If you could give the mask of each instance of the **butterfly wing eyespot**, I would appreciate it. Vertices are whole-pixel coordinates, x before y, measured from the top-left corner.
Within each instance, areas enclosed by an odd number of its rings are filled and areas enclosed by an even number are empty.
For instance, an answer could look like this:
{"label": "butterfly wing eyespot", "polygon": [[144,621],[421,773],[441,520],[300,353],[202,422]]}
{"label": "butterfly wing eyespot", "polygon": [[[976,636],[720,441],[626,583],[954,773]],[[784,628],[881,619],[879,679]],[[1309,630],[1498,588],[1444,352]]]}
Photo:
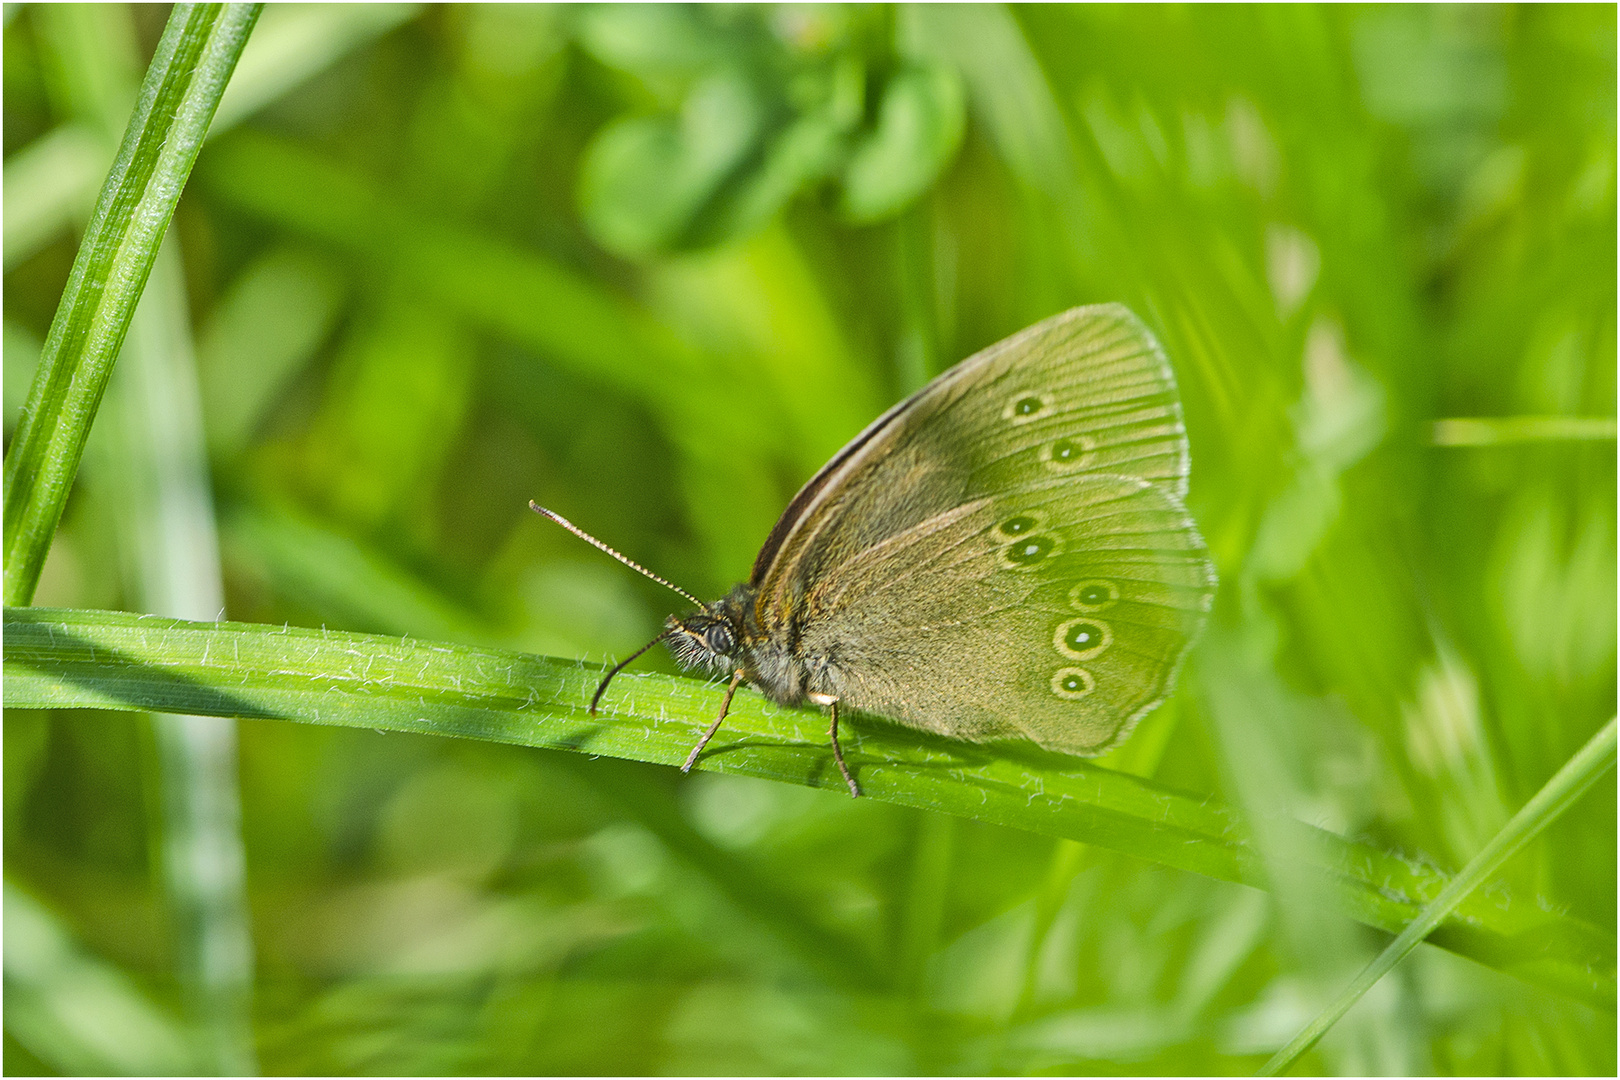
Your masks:
{"label": "butterfly wing eyespot", "polygon": [[1080,470],[1090,465],[1097,442],[1087,435],[1076,435],[1071,437],[1062,437],[1042,444],[1038,453],[1039,459],[1045,468],[1051,472],[1062,473]]}
{"label": "butterfly wing eyespot", "polygon": [[1051,393],[1018,391],[1011,396],[1002,410],[1002,416],[1017,425],[1043,417],[1052,411],[1054,398]]}
{"label": "butterfly wing eyespot", "polygon": [[1068,594],[1069,603],[1075,609],[1084,613],[1097,613],[1105,610],[1114,604],[1120,597],[1119,587],[1111,581],[1093,579],[1080,582],[1072,587]]}
{"label": "butterfly wing eyespot", "polygon": [[1054,646],[1061,655],[1078,660],[1089,660],[1100,655],[1113,643],[1113,633],[1108,623],[1098,619],[1088,617],[1069,620],[1059,625],[1053,636]]}
{"label": "butterfly wing eyespot", "polygon": [[1084,698],[1092,693],[1096,685],[1095,679],[1087,669],[1079,667],[1064,667],[1059,669],[1051,676],[1050,685],[1052,692],[1060,698],[1072,701]]}
{"label": "butterfly wing eyespot", "polygon": [[1016,537],[1001,549],[1001,558],[1004,564],[1010,567],[1021,569],[1031,568],[1059,554],[1062,549],[1061,540],[1049,533],[1039,533]]}
{"label": "butterfly wing eyespot", "polygon": [[1004,537],[1011,539],[1031,534],[1043,526],[1046,519],[1044,514],[1032,513],[1018,513],[1001,520],[996,526],[997,531]]}

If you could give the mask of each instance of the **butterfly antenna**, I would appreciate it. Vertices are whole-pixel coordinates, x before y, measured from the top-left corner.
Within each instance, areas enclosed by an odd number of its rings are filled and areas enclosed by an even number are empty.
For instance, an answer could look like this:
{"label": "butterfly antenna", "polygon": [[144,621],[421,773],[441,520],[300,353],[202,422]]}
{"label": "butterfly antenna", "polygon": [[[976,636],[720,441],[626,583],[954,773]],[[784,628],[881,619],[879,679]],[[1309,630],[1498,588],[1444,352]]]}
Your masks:
{"label": "butterfly antenna", "polygon": [[528,506],[536,513],[554,522],[573,534],[650,579],[672,590],[699,608],[705,607],[704,603],[689,593],[630,559],[601,541],[580,529],[563,517],[531,500]]}
{"label": "butterfly antenna", "polygon": [[588,714],[594,718],[596,714],[600,700],[612,679],[633,661],[670,636],[674,631],[673,626],[659,635],[645,645],[617,664],[606,673],[600,682],[592,698]]}

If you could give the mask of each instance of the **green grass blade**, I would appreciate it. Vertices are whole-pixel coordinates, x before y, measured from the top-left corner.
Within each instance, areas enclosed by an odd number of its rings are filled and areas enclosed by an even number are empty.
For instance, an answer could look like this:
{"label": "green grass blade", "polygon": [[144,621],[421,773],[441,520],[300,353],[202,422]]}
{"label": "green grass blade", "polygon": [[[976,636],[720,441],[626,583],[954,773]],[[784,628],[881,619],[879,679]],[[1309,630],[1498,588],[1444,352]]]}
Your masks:
{"label": "green grass blade", "polygon": [[[100,422],[86,449],[91,499],[114,513],[124,596],[138,610],[184,618],[211,618],[223,608],[224,596],[191,333],[190,306],[178,236],[165,236],[148,275],[98,414]],[[251,1016],[253,944],[246,897],[235,723],[223,718],[156,714],[149,717],[155,755],[144,755],[146,789],[160,794],[161,811],[149,819],[179,980],[195,1060],[204,1071],[240,1075],[256,1073]],[[109,161],[137,98],[141,62],[132,12],[59,5],[40,15],[51,61],[69,75],[65,84],[96,87],[95,93],[57,92],[57,109],[105,135],[104,149]]]}
{"label": "green grass blade", "polygon": [[[112,612],[8,608],[5,618],[5,705],[9,708],[133,709],[270,719],[463,737],[678,765],[717,707],[718,688],[693,680],[652,674],[619,676],[595,719],[585,709],[600,674],[595,666],[501,650],[266,625],[192,623]],[[855,719],[845,737],[846,753],[866,794],[872,798],[1089,843],[1209,877],[1266,888],[1267,872],[1238,813],[1218,803],[1077,760],[1018,747],[988,747],[935,738],[872,720]],[[1434,930],[1434,943],[1526,980],[1596,1004],[1614,1001],[1614,939],[1599,929],[1544,909],[1533,897],[1466,899]],[[1425,865],[1289,821],[1294,850],[1331,884],[1331,898],[1349,918],[1393,932],[1409,924],[1449,883],[1444,873]],[[835,789],[842,787],[826,743],[824,721],[815,711],[778,708],[744,691],[699,768]]]}
{"label": "green grass blade", "polygon": [[1488,418],[1451,418],[1434,421],[1430,440],[1437,446],[1457,447],[1488,446],[1535,442],[1574,441],[1613,441],[1616,437],[1616,419],[1610,417],[1537,416]]}
{"label": "green grass blade", "polygon": [[1317,1042],[1362,996],[1446,919],[1464,898],[1490,878],[1508,859],[1557,818],[1601,776],[1616,764],[1616,719],[1609,720],[1486,845],[1400,935],[1356,977],[1343,993],[1261,1068],[1260,1075],[1280,1075]]}
{"label": "green grass blade", "polygon": [[211,118],[257,15],[258,5],[176,6],[149,68],[123,142],[94,211],[47,338],[36,377],[5,462],[4,593],[7,603],[29,603],[82,455],[86,439],[135,308]]}

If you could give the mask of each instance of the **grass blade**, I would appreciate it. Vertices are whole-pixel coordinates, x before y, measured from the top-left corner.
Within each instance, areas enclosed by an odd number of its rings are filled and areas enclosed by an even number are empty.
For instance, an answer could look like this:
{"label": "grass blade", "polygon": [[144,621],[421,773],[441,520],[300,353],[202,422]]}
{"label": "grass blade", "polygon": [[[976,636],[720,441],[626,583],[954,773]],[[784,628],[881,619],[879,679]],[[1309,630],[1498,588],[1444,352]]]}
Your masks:
{"label": "grass blade", "polygon": [[1492,418],[1454,418],[1438,420],[1433,423],[1431,440],[1434,445],[1452,447],[1489,446],[1534,442],[1571,441],[1613,441],[1616,437],[1616,421],[1614,417],[1520,416]]}
{"label": "grass blade", "polygon": [[180,194],[227,81],[260,9],[257,5],[185,5],[175,7],[143,83],[136,108],[81,245],[45,345],[36,378],[5,462],[4,593],[7,603],[30,602],[111,371]]}
{"label": "grass blade", "polygon": [[1459,904],[1537,834],[1557,818],[1616,762],[1616,719],[1609,720],[1486,845],[1400,935],[1356,977],[1344,993],[1263,1066],[1260,1075],[1280,1075],[1318,1041],[1368,990],[1442,923]]}
{"label": "grass blade", "polygon": [[[472,738],[677,765],[714,713],[718,690],[695,680],[650,674],[620,676],[595,719],[585,710],[600,673],[594,666],[500,650],[266,625],[192,623],[112,612],[8,608],[5,618],[5,703],[7,707],[133,709],[283,720]],[[844,748],[868,797],[1090,843],[1210,877],[1266,888],[1268,874],[1240,816],[1227,806],[1070,758],[1009,746],[976,746],[858,718],[850,727]],[[1531,897],[1466,899],[1434,930],[1434,943],[1536,984],[1595,1004],[1614,1002],[1614,938],[1576,919],[1547,912]],[[1291,821],[1295,849],[1331,884],[1331,899],[1349,918],[1393,932],[1409,924],[1448,884],[1447,876],[1434,868]],[[699,767],[811,786],[841,787],[817,712],[776,707],[745,691]]]}
{"label": "grass blade", "polygon": [[[124,594],[139,610],[184,618],[211,618],[223,609],[224,598],[184,270],[177,237],[164,236],[136,307],[99,412],[101,423],[89,445],[94,496],[115,514]],[[147,787],[161,793],[162,812],[149,823],[161,859],[163,890],[195,1058],[204,1071],[241,1075],[255,1072],[251,1015],[254,951],[245,895],[245,857],[240,830],[235,724],[224,718],[156,714],[150,717],[155,755],[145,756]],[[91,129],[105,133],[104,150],[109,160],[138,96],[137,78],[141,65],[133,16],[123,8],[56,7],[40,14],[50,54],[72,85],[95,86],[97,93],[60,93],[57,107]]]}

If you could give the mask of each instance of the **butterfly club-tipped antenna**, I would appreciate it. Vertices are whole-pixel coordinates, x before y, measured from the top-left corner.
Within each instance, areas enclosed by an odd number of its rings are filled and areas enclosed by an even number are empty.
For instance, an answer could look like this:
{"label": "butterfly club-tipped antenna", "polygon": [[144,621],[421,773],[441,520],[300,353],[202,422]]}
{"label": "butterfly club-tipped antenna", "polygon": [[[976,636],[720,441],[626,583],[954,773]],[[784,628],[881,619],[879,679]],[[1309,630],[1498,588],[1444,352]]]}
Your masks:
{"label": "butterfly club-tipped antenna", "polygon": [[[648,578],[670,589],[700,609],[706,606],[693,595],[637,563],[578,527],[560,515],[530,500],[529,506],[531,510],[559,525],[571,533]],[[594,717],[599,703],[609,683],[622,669],[674,633],[674,627],[666,630],[608,671],[600,682],[591,702],[589,714]]]}

